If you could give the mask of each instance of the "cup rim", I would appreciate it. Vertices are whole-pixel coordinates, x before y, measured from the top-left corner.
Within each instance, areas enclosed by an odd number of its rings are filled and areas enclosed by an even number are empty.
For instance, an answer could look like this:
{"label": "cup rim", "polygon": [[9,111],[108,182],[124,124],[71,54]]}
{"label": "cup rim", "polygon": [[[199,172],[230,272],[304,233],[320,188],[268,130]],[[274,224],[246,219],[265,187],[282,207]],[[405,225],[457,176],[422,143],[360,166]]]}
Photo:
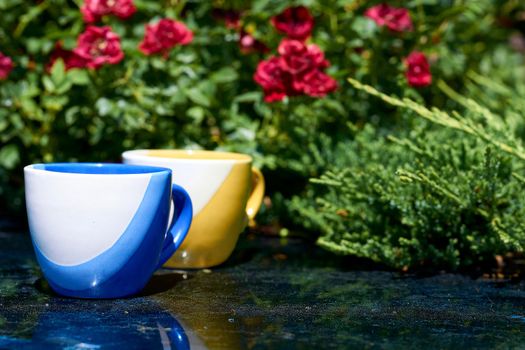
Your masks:
{"label": "cup rim", "polygon": [[29,172],[36,172],[60,174],[75,175],[91,175],[98,176],[102,175],[119,176],[136,176],[167,172],[171,173],[171,169],[156,166],[142,165],[134,165],[118,163],[88,162],[53,162],[49,163],[37,163],[28,165],[24,167],[24,171]]}
{"label": "cup rim", "polygon": [[[131,160],[136,159],[142,160],[153,159],[160,160],[168,162],[172,161],[181,162],[200,163],[204,162],[219,163],[235,163],[248,164],[253,162],[253,157],[247,154],[224,151],[180,149],[139,149],[135,150],[129,150],[122,153],[122,158]],[[148,152],[164,153],[168,153],[181,156],[171,156],[149,155]],[[193,155],[198,156],[196,155],[210,156],[209,158],[205,157],[201,158],[192,158]]]}

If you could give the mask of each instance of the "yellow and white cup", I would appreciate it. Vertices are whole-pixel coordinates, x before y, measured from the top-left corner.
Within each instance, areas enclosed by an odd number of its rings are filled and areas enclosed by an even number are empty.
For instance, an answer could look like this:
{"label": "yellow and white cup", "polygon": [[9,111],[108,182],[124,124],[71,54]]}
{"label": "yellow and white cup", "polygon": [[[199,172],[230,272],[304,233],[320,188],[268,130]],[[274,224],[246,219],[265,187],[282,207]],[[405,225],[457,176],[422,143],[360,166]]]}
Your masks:
{"label": "yellow and white cup", "polygon": [[221,264],[230,256],[234,249],[239,236],[249,221],[253,220],[259,209],[263,199],[265,187],[264,179],[262,173],[252,166],[252,158],[247,155],[238,153],[194,150],[133,150],[122,153],[123,162],[127,164],[161,166],[172,170],[172,180],[187,190],[193,204],[193,221],[185,240],[176,252],[167,262],[164,266],[172,268],[204,268]]}

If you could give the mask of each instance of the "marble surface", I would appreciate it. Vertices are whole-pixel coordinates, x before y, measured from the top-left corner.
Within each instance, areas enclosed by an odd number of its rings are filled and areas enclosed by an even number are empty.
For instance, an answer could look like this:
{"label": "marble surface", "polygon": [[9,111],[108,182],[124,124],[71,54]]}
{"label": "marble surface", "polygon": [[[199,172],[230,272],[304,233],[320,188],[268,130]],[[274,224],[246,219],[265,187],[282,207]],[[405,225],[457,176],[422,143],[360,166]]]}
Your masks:
{"label": "marble surface", "polygon": [[159,271],[152,279],[141,296],[118,300],[79,300],[62,298],[51,293],[43,280],[34,258],[28,234],[11,229],[0,229],[0,349],[298,349],[401,348],[405,349],[454,348],[524,348],[523,335],[525,328],[525,283],[495,282],[448,274],[421,278],[383,271],[352,259],[335,257],[301,241],[243,236],[232,258],[223,266],[209,270],[191,271]]}

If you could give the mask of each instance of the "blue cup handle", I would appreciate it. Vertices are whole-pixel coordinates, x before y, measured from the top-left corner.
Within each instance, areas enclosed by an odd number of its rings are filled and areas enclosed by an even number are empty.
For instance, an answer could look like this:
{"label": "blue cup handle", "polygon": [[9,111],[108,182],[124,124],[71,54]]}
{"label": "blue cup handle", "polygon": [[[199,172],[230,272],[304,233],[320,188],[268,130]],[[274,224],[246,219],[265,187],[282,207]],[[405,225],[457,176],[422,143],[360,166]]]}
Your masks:
{"label": "blue cup handle", "polygon": [[161,268],[166,262],[180,246],[184,240],[189,230],[192,221],[193,211],[191,199],[186,191],[180,186],[173,184],[172,187],[172,197],[174,206],[174,210],[171,227],[168,229],[158,263],[156,269]]}

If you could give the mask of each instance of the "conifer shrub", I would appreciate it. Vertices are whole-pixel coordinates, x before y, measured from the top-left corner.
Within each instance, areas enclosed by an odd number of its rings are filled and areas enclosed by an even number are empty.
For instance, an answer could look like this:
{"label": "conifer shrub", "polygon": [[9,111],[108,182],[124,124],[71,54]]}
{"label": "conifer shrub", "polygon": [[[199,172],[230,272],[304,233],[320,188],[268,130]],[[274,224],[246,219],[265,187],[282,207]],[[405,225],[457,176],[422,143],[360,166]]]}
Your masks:
{"label": "conifer shrub", "polygon": [[361,130],[350,124],[347,130],[355,136],[351,141],[327,142],[323,148],[331,150],[334,160],[322,176],[311,179],[311,185],[305,196],[293,198],[291,205],[304,226],[321,233],[317,244],[337,253],[361,256],[399,269],[436,270],[479,269],[493,265],[495,255],[511,252],[522,252],[525,246],[525,216],[524,177],[525,154],[522,144],[522,132],[521,95],[494,81],[481,80],[483,86],[471,85],[506,102],[492,105],[501,115],[495,114],[486,107],[453,91],[444,82],[440,82],[441,88],[464,109],[463,114],[428,108],[411,100],[386,95],[371,87],[351,79],[350,83],[357,89],[363,90],[404,111],[404,118],[413,127],[390,134],[383,134],[370,125]]}

